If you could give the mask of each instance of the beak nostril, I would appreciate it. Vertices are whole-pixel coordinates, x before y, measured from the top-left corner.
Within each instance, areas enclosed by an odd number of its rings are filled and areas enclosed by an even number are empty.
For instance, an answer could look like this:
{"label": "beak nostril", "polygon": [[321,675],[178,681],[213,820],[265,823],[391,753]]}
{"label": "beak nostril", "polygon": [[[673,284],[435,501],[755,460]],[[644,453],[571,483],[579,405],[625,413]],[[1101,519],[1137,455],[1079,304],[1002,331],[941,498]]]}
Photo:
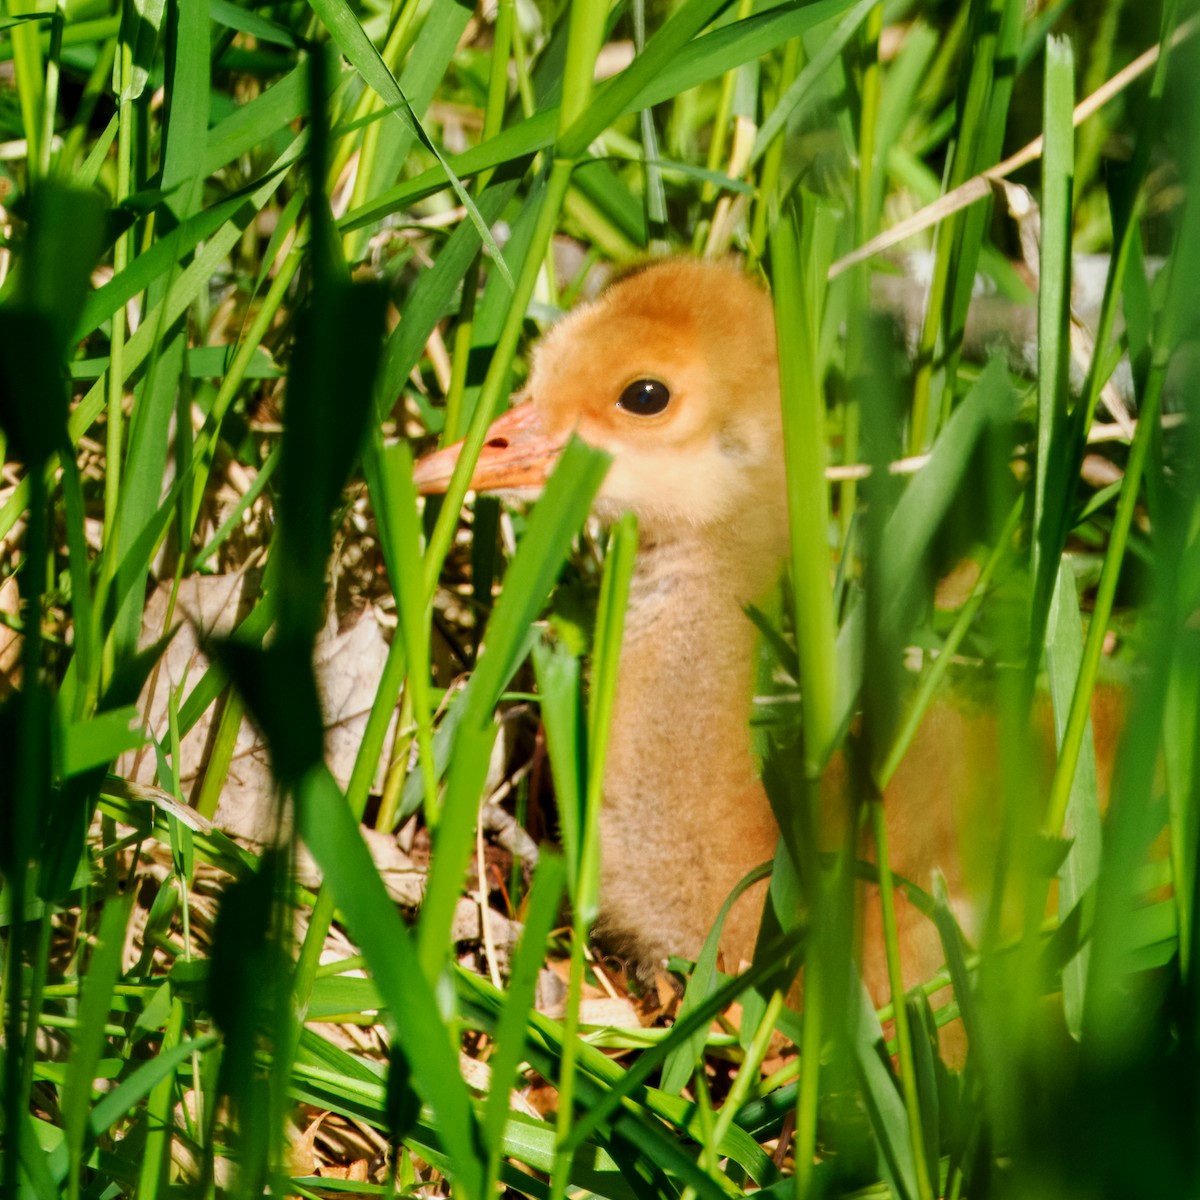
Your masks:
{"label": "beak nostril", "polygon": [[504,437],[494,437],[487,442],[486,446],[493,449],[502,450],[507,449],[509,444],[508,439]]}

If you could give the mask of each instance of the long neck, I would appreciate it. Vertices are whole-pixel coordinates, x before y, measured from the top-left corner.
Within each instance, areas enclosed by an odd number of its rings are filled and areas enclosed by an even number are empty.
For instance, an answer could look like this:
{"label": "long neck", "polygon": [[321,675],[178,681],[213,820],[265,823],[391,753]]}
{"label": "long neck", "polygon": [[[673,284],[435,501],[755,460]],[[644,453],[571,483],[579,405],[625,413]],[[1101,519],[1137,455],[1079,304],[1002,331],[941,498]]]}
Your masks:
{"label": "long neck", "polygon": [[[752,552],[730,532],[688,531],[670,538],[642,541],[632,586],[621,659],[610,778],[624,766],[642,776],[660,774],[681,792],[680,776],[724,790],[735,781],[754,778],[747,724],[753,691],[755,630],[743,606],[760,597],[778,568],[768,554]],[[669,742],[679,748],[681,762],[663,751]],[[620,749],[626,744],[633,757],[624,759]]]}
{"label": "long neck", "polygon": [[742,527],[736,531],[686,530],[672,537],[643,540],[632,585],[606,769],[605,805],[602,811],[604,924],[617,941],[630,944],[641,958],[656,958],[669,952],[695,953],[731,887],[751,868],[772,856],[777,832],[754,765],[748,724],[753,692],[756,630],[742,608],[769,587],[779,568],[779,548]]}

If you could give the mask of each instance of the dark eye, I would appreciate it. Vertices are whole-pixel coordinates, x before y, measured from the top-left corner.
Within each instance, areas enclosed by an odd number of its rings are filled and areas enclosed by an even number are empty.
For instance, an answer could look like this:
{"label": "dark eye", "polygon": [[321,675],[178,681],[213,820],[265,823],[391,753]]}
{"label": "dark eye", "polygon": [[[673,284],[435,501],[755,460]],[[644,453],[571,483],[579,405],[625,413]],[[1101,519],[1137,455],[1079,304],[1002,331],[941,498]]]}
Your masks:
{"label": "dark eye", "polygon": [[625,388],[617,402],[618,406],[635,415],[644,416],[656,415],[664,411],[670,400],[670,392],[664,383],[653,379],[640,379]]}

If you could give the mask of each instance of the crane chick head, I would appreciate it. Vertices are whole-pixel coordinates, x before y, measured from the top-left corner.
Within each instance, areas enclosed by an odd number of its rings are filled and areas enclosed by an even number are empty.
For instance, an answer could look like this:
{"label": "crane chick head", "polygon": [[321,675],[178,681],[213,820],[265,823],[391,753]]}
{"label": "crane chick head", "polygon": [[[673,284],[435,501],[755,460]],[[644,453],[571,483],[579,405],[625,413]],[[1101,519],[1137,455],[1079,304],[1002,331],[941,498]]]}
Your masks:
{"label": "crane chick head", "polygon": [[[673,258],[650,265],[618,280],[594,302],[581,306],[550,330],[536,347],[525,399],[496,421],[489,431],[471,483],[476,490],[536,494],[572,433],[614,458],[596,503],[598,514],[607,519],[632,509],[644,530],[735,521],[763,505],[774,507],[783,491],[779,387],[773,311],[769,297],[732,265]],[[444,491],[462,444],[424,458],[417,466],[417,485],[425,492]]]}

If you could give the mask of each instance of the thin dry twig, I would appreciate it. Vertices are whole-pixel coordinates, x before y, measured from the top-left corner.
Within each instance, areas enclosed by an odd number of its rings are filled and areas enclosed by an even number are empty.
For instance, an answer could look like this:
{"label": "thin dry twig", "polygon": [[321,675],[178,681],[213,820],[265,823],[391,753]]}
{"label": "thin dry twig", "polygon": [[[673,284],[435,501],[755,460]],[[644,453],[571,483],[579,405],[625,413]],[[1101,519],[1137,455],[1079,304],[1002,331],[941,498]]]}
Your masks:
{"label": "thin dry twig", "polygon": [[483,838],[483,822],[476,821],[476,863],[478,884],[477,901],[479,908],[481,933],[491,982],[500,991],[503,987],[503,982],[500,976],[497,958],[495,940],[492,934],[489,911],[489,888],[487,880]]}
{"label": "thin dry twig", "polygon": [[[825,476],[828,481],[836,482],[864,480],[870,476],[873,468],[870,464],[858,463],[830,466],[825,469]],[[912,474],[923,468],[930,461],[931,455],[924,454],[898,459],[888,464],[888,473],[894,475]]]}
{"label": "thin dry twig", "polygon": [[[986,197],[1002,186],[1005,177],[1040,157],[1044,148],[1044,138],[1040,135],[1015,154],[967,181],[833,263],[827,277],[832,280],[854,266],[936,224],[944,218]],[[1093,115],[1136,79],[1151,69],[1158,60],[1162,47],[1156,44],[1134,60],[1076,106],[1073,115],[1073,125],[1077,127]],[[1178,27],[1168,42],[1171,49],[1200,31],[1200,17],[1194,17]]]}
{"label": "thin dry twig", "polygon": [[[1087,438],[1088,445],[1114,441],[1127,443],[1131,442],[1136,433],[1137,423],[1136,418],[1128,426],[1121,422],[1107,423],[1093,423],[1089,430]],[[868,478],[872,472],[872,465],[864,463],[854,463],[825,467],[825,479],[831,482],[858,481]],[[888,464],[888,473],[894,475],[912,474],[922,469],[931,459],[930,453],[895,460]],[[1164,430],[1178,427],[1186,421],[1186,415],[1181,413],[1163,414],[1159,423]],[[1020,457],[1024,450],[1018,447],[1016,456]]]}

